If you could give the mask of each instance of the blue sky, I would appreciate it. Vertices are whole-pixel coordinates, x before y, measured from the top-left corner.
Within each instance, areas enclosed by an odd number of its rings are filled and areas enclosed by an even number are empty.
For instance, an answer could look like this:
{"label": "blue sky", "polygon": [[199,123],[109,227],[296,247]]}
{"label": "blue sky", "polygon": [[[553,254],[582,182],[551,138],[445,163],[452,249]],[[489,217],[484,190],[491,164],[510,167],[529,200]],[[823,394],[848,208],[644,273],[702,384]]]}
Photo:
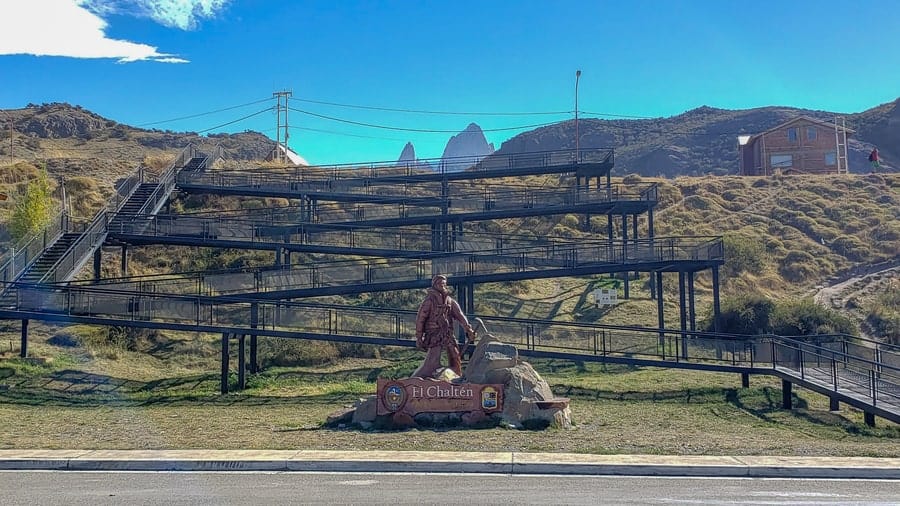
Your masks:
{"label": "blue sky", "polygon": [[[254,117],[209,131],[232,132],[253,129],[275,137],[274,91],[291,90],[291,147],[315,164],[396,159],[407,140],[414,143],[418,157],[439,157],[451,132],[418,132],[369,127],[308,115],[304,111],[341,120],[404,129],[460,131],[473,121],[488,131],[572,119],[576,68],[580,70],[579,107],[580,117],[671,116],[702,105],[733,109],[780,105],[853,113],[900,97],[900,7],[892,0],[835,1],[601,1],[447,1],[75,0],[5,0],[0,18],[0,109],[23,108],[27,103],[69,102],[129,125],[198,132],[259,112]],[[316,102],[394,109],[464,113],[507,113],[503,115],[408,113],[321,104]],[[487,138],[497,146],[523,129],[487,132]]]}

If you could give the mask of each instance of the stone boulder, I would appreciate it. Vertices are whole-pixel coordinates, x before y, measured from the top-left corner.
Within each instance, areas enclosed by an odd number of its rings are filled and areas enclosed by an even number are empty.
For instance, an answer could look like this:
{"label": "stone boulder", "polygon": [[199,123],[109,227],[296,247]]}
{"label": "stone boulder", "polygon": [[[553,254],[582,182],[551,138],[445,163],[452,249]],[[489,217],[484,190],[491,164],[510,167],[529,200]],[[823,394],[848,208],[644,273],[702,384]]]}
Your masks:
{"label": "stone boulder", "polygon": [[518,428],[543,428],[549,426],[564,428],[571,428],[571,414],[568,404],[568,399],[555,397],[549,385],[529,363],[520,360],[515,346],[501,342],[485,330],[483,322],[478,319],[477,324],[483,331],[465,371],[466,381],[474,383],[495,383],[504,385],[502,420],[508,425]]}

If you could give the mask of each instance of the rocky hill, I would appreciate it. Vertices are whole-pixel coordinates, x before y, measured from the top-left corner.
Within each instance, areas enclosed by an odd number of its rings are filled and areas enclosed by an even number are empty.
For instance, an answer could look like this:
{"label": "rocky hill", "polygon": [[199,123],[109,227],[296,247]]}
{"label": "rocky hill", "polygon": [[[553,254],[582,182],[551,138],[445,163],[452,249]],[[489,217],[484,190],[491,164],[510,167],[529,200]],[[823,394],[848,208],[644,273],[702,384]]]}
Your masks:
{"label": "rocky hill", "polygon": [[[671,177],[682,175],[738,174],[737,135],[760,133],[799,115],[805,115],[832,123],[836,113],[785,107],[768,107],[744,110],[730,110],[701,107],[676,116],[666,118],[627,120],[608,120],[585,118],[579,120],[580,147],[613,147],[616,151],[616,173]],[[843,115],[848,127],[857,132],[848,139],[850,171],[856,173],[870,172],[867,155],[874,145],[878,145],[886,172],[900,170],[900,99],[857,114]],[[574,148],[574,121],[566,121],[520,134],[505,142],[497,152],[501,154]]]}
{"label": "rocky hill", "polygon": [[[734,174],[738,172],[737,135],[762,132],[801,114],[830,122],[836,116],[832,112],[783,107],[768,107],[744,110],[730,110],[701,107],[676,116],[666,118],[605,120],[593,118],[580,118],[580,147],[613,147],[616,151],[615,173],[670,177],[685,175]],[[190,132],[135,128],[98,115],[80,107],[62,103],[51,103],[4,111],[13,121],[13,153],[16,159],[46,161],[49,167],[63,165],[74,159],[92,159],[97,166],[127,165],[134,167],[147,157],[180,150],[189,143],[208,146],[220,144],[230,159],[238,160],[260,160],[270,153],[274,142],[260,133],[252,132],[203,136]],[[870,172],[867,154],[878,145],[886,172],[900,171],[900,99],[862,112],[843,116],[849,128],[855,130],[848,143],[850,171],[856,173]],[[520,134],[504,142],[497,154],[574,148],[574,121],[569,120]],[[472,122],[463,131],[449,139],[442,158],[465,156],[486,156],[494,152],[494,146],[486,141],[482,129]],[[401,155],[402,160],[415,156],[412,144],[408,144]],[[0,141],[0,157],[9,156],[9,143]]]}
{"label": "rocky hill", "polygon": [[[263,159],[272,151],[274,142],[263,135],[255,132],[202,136],[192,132],[174,132],[167,130],[137,128],[108,119],[80,107],[62,103],[52,103],[40,105],[30,104],[25,108],[4,111],[6,117],[12,119],[13,127],[12,151],[15,158],[23,160],[57,160],[71,158],[138,162],[145,156],[182,149],[190,143],[198,145],[222,145],[229,158],[241,160]],[[10,145],[5,135],[4,142],[0,143],[0,156],[9,156]]]}

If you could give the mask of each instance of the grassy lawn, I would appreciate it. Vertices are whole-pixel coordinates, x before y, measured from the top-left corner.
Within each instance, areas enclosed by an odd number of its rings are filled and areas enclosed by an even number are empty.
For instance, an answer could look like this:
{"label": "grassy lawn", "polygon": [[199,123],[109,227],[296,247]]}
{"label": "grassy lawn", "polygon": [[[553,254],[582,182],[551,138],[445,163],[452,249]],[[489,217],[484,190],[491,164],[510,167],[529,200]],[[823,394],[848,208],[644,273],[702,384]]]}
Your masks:
{"label": "grassy lawn", "polygon": [[272,366],[249,380],[249,389],[221,396],[214,338],[202,336],[142,343],[143,351],[89,350],[79,346],[65,348],[38,341],[32,348],[32,359],[17,359],[3,336],[0,357],[0,448],[174,449],[179,448],[245,449],[283,449],[528,451],[645,454],[679,454],[900,456],[900,427],[878,418],[876,429],[864,426],[861,413],[851,410],[829,413],[827,398],[795,387],[794,411],[782,411],[780,383],[776,378],[751,376],[751,388],[741,389],[739,375],[549,361],[534,362],[558,395],[571,397],[575,428],[568,430],[524,431],[498,428],[477,430],[451,429],[386,432],[325,428],[322,424],[330,413],[375,391],[374,378],[407,376],[422,357],[413,350],[380,349],[375,358],[342,358],[327,366],[285,368]]}

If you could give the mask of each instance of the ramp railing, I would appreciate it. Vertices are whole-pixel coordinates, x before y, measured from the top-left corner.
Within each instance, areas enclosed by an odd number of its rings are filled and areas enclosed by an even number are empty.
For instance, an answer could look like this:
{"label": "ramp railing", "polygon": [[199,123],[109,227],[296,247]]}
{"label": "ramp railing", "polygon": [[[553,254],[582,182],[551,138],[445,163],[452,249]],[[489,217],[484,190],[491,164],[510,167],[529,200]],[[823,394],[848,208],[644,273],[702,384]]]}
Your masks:
{"label": "ramp railing", "polygon": [[70,223],[66,212],[60,212],[53,217],[45,228],[19,241],[0,257],[0,282],[7,283],[14,281],[42,254],[44,250],[65,233],[69,232]]}
{"label": "ramp railing", "polygon": [[[576,166],[576,150],[559,150],[501,155],[495,154],[485,157],[470,157],[423,159],[406,162],[390,161],[295,167],[289,170],[260,169],[237,172],[220,171],[215,174],[184,174],[179,182],[197,184],[224,184],[230,186],[284,184],[308,182],[333,182],[352,179],[366,180],[371,184],[378,184],[381,177],[387,179],[418,174],[444,174],[454,172],[478,173],[487,171],[520,168],[563,168]],[[577,158],[580,164],[612,162],[613,148],[590,148],[579,150]]]}

